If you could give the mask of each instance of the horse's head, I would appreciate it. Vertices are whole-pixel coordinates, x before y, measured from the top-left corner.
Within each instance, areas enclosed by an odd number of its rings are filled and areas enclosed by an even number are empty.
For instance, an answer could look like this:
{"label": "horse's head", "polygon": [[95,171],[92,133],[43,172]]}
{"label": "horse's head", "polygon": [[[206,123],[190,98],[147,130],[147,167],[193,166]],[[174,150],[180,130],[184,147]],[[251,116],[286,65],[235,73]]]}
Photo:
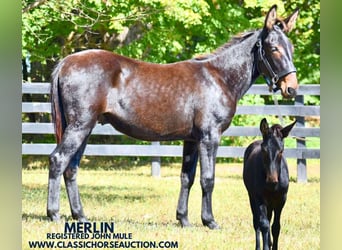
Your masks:
{"label": "horse's head", "polygon": [[298,83],[296,75],[296,69],[293,63],[292,58],[293,50],[294,50],[293,46],[285,33],[291,31],[298,16],[299,9],[295,11],[288,18],[281,20],[277,18],[276,9],[276,4],[269,11],[266,17],[264,26],[262,31],[261,36],[256,45],[258,62],[258,70],[265,78],[271,90],[274,84],[276,85],[275,90],[280,89],[283,97],[288,98],[292,98],[296,96],[296,91],[298,88]]}
{"label": "horse's head", "polygon": [[283,127],[277,124],[270,128],[265,117],[260,124],[260,130],[263,136],[263,140],[261,145],[261,149],[263,160],[264,169],[266,174],[266,184],[270,187],[276,186],[279,180],[279,174],[281,166],[282,156],[284,148],[284,144],[283,139],[288,136],[289,133],[293,127],[295,125],[296,121],[289,125],[283,128]]}

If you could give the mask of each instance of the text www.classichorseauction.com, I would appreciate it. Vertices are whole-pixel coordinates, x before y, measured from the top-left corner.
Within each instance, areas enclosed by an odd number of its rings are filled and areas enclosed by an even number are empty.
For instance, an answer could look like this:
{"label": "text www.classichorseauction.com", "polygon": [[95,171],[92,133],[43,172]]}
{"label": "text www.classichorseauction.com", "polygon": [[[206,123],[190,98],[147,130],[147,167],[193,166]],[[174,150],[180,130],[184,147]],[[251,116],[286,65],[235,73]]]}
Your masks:
{"label": "text www.classichorseauction.com", "polygon": [[114,222],[98,222],[100,223],[92,222],[65,222],[64,231],[62,232],[46,233],[46,240],[34,241],[28,241],[29,247],[34,249],[39,248],[43,249],[52,248],[65,248],[98,249],[96,248],[104,249],[108,248],[113,249],[130,249],[134,248],[143,249],[152,249],[156,248],[171,249],[179,248],[178,241],[159,240],[161,241],[152,240],[154,241],[142,241],[134,238],[133,233],[123,232],[116,232]]}

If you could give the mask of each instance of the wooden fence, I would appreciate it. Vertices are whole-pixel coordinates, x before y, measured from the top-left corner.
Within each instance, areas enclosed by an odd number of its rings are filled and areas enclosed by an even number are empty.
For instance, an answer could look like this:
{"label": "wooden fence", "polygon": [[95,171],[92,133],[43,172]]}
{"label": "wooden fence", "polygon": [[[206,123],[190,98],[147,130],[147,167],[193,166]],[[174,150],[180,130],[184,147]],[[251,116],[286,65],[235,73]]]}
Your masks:
{"label": "wooden fence", "polygon": [[[292,105],[269,105],[237,106],[236,115],[240,114],[259,115],[270,115],[295,116],[297,120],[297,124],[289,135],[302,138],[315,137],[320,137],[320,128],[305,127],[305,117],[312,116],[320,116],[320,106],[311,106],[304,105],[304,97],[308,95],[320,96],[320,85],[300,85],[296,99]],[[102,145],[88,144],[85,151],[84,155],[109,156],[148,156],[152,157],[152,176],[160,176],[160,167],[161,157],[182,157],[182,146],[168,145],[162,145],[158,142],[153,142],[149,145],[114,145],[110,144]],[[285,156],[288,158],[297,158],[297,182],[307,182],[306,167],[306,159],[313,158],[320,158],[320,148],[307,148],[304,140],[298,138],[296,148],[285,148]],[[22,155],[47,155],[51,153],[56,144],[48,143],[22,143]],[[54,134],[53,123],[36,123],[22,122],[22,134]],[[232,126],[224,132],[223,136],[260,136],[259,127],[239,126]],[[22,102],[22,113],[51,113],[50,103],[46,102]],[[49,94],[50,87],[50,83],[22,83],[22,94],[31,94],[32,96],[36,94]],[[243,157],[245,147],[233,146],[220,146],[217,153],[217,157]],[[97,124],[91,134],[116,136],[122,134],[109,125],[103,125]],[[263,84],[254,84],[246,94],[269,95],[273,95],[268,90],[267,86]]]}

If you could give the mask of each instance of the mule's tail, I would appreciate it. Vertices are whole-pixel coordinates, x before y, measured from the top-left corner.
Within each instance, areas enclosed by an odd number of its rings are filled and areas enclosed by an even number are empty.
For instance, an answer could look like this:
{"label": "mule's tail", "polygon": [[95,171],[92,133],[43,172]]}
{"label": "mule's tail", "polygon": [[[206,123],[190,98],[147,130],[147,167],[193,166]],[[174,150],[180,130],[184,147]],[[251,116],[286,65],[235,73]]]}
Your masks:
{"label": "mule's tail", "polygon": [[52,75],[52,80],[50,92],[51,110],[52,122],[54,123],[55,135],[57,143],[58,144],[61,142],[62,138],[66,125],[66,120],[64,115],[63,106],[61,100],[60,86],[58,85],[60,84],[59,77],[60,69],[62,65],[61,61],[56,67],[53,72]]}

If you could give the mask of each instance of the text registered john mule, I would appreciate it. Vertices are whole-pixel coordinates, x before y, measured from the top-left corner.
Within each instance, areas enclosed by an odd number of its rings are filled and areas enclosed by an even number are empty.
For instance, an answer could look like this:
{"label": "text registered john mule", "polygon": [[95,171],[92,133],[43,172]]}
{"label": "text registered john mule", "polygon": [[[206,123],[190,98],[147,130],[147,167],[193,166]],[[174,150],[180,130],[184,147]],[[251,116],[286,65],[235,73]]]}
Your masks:
{"label": "text registered john mule", "polygon": [[170,64],[155,64],[139,61],[102,50],[87,50],[67,56],[56,67],[53,73],[51,90],[52,116],[55,126],[57,146],[50,156],[47,210],[47,215],[53,220],[59,220],[60,180],[63,174],[73,219],[85,220],[76,180],[76,173],[89,136],[97,121],[103,124],[109,123],[118,130],[134,138],[150,141],[184,140],[183,159],[181,174],[181,186],[177,210],[177,218],[183,226],[189,226],[188,213],[188,200],[190,189],[193,184],[198,157],[201,171],[200,182],[202,189],[202,211],[201,216],[203,224],[213,229],[218,227],[212,212],[212,194],[214,186],[214,180],[216,153],[222,132],[228,128],[235,113],[237,102],[261,74],[266,78],[271,88],[280,89],[283,96],[287,98],[295,97],[298,86],[295,68],[292,61],[293,47],[285,33],[291,30],[298,15],[298,10],[284,20],[278,19],[276,15],[276,6],[273,6],[267,14],[263,28],[255,31],[248,32],[236,37],[213,53],[206,56]]}

